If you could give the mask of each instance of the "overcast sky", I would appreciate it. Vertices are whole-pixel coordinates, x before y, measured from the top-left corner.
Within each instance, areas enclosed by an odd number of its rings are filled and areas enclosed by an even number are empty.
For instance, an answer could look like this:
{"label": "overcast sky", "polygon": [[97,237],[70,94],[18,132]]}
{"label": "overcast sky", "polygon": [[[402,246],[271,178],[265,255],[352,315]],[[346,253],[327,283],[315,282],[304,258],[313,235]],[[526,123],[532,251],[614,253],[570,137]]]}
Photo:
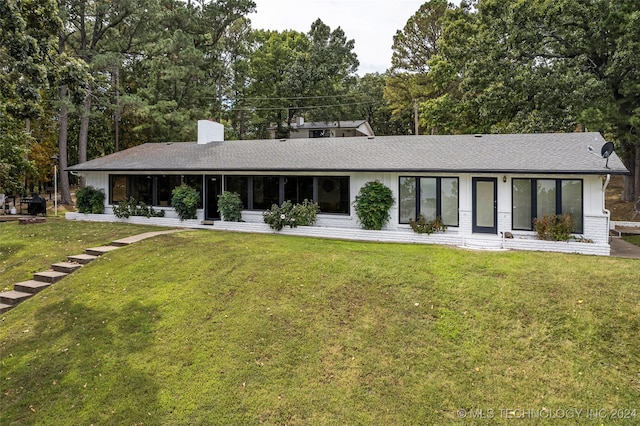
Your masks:
{"label": "overcast sky", "polygon": [[372,72],[385,72],[391,65],[393,35],[404,27],[407,21],[426,0],[255,0],[257,12],[248,15],[254,29],[264,29],[281,31],[291,29],[307,33],[310,29],[312,22],[319,18],[333,30],[340,26],[348,39],[355,39],[355,49],[360,65],[358,71],[359,76]]}

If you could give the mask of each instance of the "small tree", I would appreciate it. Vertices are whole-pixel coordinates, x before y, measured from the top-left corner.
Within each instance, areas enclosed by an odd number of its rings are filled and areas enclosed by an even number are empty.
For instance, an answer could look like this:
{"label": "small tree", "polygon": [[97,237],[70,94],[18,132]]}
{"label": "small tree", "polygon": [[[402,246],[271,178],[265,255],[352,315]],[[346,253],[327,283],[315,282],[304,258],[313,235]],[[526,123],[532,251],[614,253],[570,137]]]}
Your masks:
{"label": "small tree", "polygon": [[181,221],[188,219],[197,219],[197,208],[200,197],[200,193],[195,189],[185,184],[183,184],[173,189],[172,193],[171,206],[174,207]]}
{"label": "small tree", "polygon": [[360,190],[355,199],[354,206],[358,218],[364,229],[373,230],[381,230],[390,218],[389,211],[391,207],[395,202],[392,191],[378,180],[366,183]]}
{"label": "small tree", "polygon": [[242,211],[243,205],[239,194],[234,192],[224,191],[223,193],[218,195],[218,211],[221,215],[224,221],[229,221],[238,222],[242,221]]}

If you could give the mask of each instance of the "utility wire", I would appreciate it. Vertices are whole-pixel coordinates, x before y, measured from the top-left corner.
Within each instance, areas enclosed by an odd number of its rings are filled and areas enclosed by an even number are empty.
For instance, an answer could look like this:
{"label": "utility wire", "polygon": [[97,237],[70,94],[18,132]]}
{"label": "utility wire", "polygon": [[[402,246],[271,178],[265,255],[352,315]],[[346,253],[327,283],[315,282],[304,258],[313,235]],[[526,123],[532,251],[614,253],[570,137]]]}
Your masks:
{"label": "utility wire", "polygon": [[328,105],[303,106],[297,107],[271,107],[249,108],[233,108],[228,111],[260,111],[264,110],[297,109],[303,110],[310,109],[317,109],[334,107],[345,106],[361,105],[366,104],[371,104],[371,102],[358,102],[354,103],[347,103]]}
{"label": "utility wire", "polygon": [[338,94],[334,95],[330,95],[308,96],[302,96],[280,97],[240,97],[236,98],[238,101],[243,100],[290,100],[295,99],[293,100],[304,99],[322,99],[327,98],[348,97],[352,97],[354,94]]}

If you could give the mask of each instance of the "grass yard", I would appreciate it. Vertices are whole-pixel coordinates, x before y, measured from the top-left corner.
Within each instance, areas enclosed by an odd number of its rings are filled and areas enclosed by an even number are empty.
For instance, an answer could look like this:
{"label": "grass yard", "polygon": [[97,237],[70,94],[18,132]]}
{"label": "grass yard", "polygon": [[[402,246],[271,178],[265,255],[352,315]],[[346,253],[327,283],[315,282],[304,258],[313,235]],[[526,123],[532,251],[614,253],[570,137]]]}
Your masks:
{"label": "grass yard", "polygon": [[[505,424],[511,416],[519,424],[639,424],[640,417],[640,261],[575,255],[516,252],[475,252],[435,246],[351,242],[292,237],[197,231],[160,236],[110,253],[0,317],[0,424],[118,424],[177,425],[192,424],[345,425]],[[115,233],[105,224],[85,224],[68,237],[74,241],[88,234]],[[54,252],[39,247],[31,256]],[[12,253],[1,261],[14,262]]]}
{"label": "grass yard", "polygon": [[12,290],[14,283],[31,279],[33,273],[49,269],[52,263],[65,261],[67,255],[81,254],[87,248],[107,244],[117,239],[150,231],[155,231],[163,228],[117,223],[89,223],[66,220],[49,216],[46,223],[25,225],[18,225],[17,221],[0,223],[0,291]]}
{"label": "grass yard", "polygon": [[640,236],[636,235],[634,236],[627,236],[623,237],[624,240],[635,245],[640,246]]}

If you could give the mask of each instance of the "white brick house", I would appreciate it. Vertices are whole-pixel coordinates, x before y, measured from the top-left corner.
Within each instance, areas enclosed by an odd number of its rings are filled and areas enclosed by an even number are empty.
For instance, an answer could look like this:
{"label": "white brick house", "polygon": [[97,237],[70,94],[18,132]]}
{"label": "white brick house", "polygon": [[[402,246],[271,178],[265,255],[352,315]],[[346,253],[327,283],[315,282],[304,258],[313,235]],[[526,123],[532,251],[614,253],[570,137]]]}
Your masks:
{"label": "white brick house", "polygon": [[[287,233],[331,237],[448,244],[476,248],[543,250],[609,255],[609,213],[604,206],[604,192],[610,175],[629,174],[615,152],[606,160],[598,154],[605,141],[599,133],[577,133],[368,137],[307,139],[223,141],[217,123],[201,121],[199,142],[146,144],[67,168],[85,175],[88,185],[105,189],[107,214],[94,216],[70,214],[69,219],[114,220],[111,206],[130,196],[166,210],[166,219],[149,219],[160,224],[182,224],[169,206],[171,189],[183,182],[199,188],[203,197],[197,221],[186,222],[188,226],[200,227],[202,221],[218,221],[217,195],[226,190],[239,193],[243,199],[245,223],[214,222],[214,228],[270,232],[262,220],[262,212],[275,203],[312,199],[319,203],[321,210],[316,226],[293,229]],[[392,189],[396,201],[391,210],[391,219],[383,231],[361,231],[352,204],[361,187],[370,180],[379,180]],[[576,221],[574,233],[577,240],[590,242],[548,242],[536,240],[532,224],[534,218],[546,213],[571,213]],[[432,218],[439,215],[448,226],[448,231],[428,236],[415,234],[407,223],[419,214]]]}

